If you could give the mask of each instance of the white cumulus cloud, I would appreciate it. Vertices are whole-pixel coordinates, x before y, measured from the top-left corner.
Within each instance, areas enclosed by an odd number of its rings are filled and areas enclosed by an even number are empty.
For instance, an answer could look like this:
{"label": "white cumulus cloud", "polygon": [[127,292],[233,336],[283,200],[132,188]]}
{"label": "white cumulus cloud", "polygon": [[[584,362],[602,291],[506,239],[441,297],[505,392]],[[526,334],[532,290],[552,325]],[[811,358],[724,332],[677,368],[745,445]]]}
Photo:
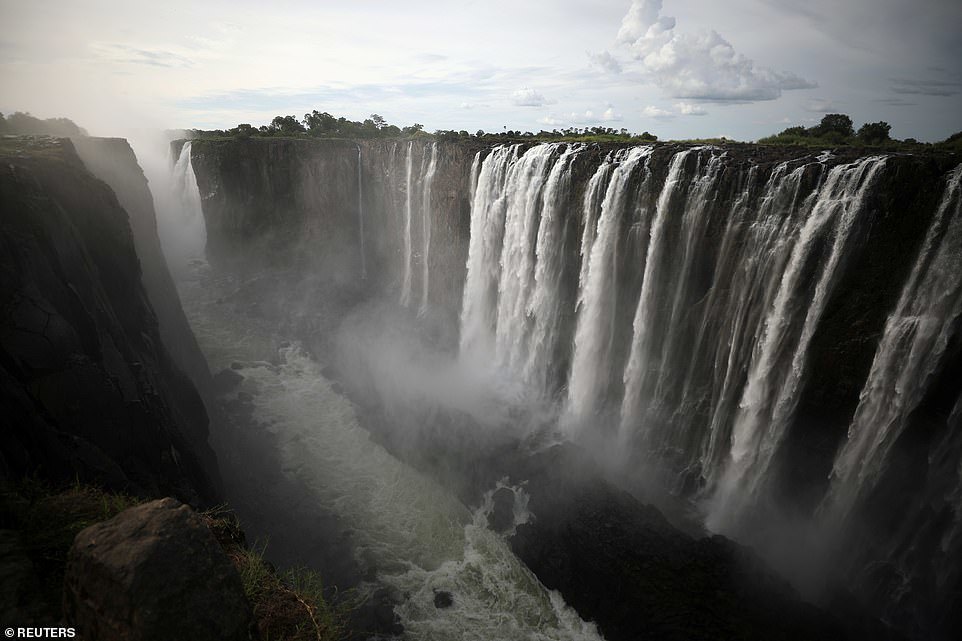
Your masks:
{"label": "white cumulus cloud", "polygon": [[786,90],[811,88],[817,85],[790,72],[778,71],[758,65],[752,60],[736,52],[733,46],[714,30],[694,34],[678,32],[674,17],[661,16],[662,0],[634,0],[623,20],[617,36],[617,42],[628,49],[634,58],[639,61],[642,74],[673,98],[725,101],[751,101],[776,99]]}
{"label": "white cumulus cloud", "polygon": [[548,115],[538,120],[539,123],[545,124],[551,126],[557,126],[565,124],[565,120],[557,118],[553,114],[548,114]]}
{"label": "white cumulus cloud", "polygon": [[674,117],[674,113],[670,111],[663,109],[653,105],[647,105],[642,111],[642,115],[646,117],[660,119],[666,119]]}
{"label": "white cumulus cloud", "polygon": [[700,116],[705,115],[708,113],[704,108],[699,105],[685,102],[679,102],[674,105],[676,112],[682,115]]}
{"label": "white cumulus cloud", "polygon": [[613,106],[609,105],[607,109],[603,113],[601,117],[601,122],[619,122],[623,119],[621,114],[616,113]]}
{"label": "white cumulus cloud", "polygon": [[617,74],[622,72],[622,64],[608,51],[604,51],[600,53],[592,53],[588,52],[589,59],[593,65],[605,72],[613,74]]}
{"label": "white cumulus cloud", "polygon": [[516,106],[539,107],[550,103],[540,92],[530,88],[524,87],[513,92],[512,97],[512,103]]}

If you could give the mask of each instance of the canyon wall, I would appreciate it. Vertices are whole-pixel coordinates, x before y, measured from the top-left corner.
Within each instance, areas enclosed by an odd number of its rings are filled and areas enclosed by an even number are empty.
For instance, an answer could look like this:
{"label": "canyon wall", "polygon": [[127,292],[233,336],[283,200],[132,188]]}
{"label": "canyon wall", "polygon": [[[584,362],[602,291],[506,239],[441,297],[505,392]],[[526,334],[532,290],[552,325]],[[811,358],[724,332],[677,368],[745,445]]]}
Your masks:
{"label": "canyon wall", "polygon": [[[145,496],[173,495],[195,503],[212,503],[220,495],[217,463],[207,442],[208,418],[200,395],[167,350],[154,308],[146,291],[129,218],[112,190],[89,172],[67,139],[5,137],[0,145],[3,161],[0,183],[3,216],[0,220],[0,274],[0,352],[5,428],[2,441],[2,474],[9,481],[31,476],[55,482],[85,481]],[[124,171],[137,173],[136,160],[122,152],[117,162],[131,164]]]}

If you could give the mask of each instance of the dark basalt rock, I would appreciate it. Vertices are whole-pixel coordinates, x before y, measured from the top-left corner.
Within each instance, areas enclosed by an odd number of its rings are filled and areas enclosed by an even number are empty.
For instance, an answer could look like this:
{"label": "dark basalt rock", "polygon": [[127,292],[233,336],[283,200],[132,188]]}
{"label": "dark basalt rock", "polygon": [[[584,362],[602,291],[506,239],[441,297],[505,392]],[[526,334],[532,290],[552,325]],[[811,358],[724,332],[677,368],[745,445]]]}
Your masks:
{"label": "dark basalt rock", "polygon": [[453,606],[453,597],[450,592],[441,590],[434,589],[434,597],[433,601],[436,608],[443,609]]}
{"label": "dark basalt rock", "polygon": [[502,487],[495,491],[492,496],[493,504],[492,512],[488,516],[488,524],[491,529],[497,532],[502,533],[507,531],[514,525],[514,507],[515,495],[513,491],[507,488]]}
{"label": "dark basalt rock", "polygon": [[178,367],[185,372],[203,396],[210,385],[210,372],[183,311],[177,291],[161,247],[154,204],[147,180],[129,143],[122,138],[77,137],[71,140],[78,155],[90,172],[103,181],[114,191],[120,204],[127,213],[136,252],[141,268],[143,285],[157,318],[159,331],[165,346]]}
{"label": "dark basalt rock", "polygon": [[64,607],[66,617],[84,638],[93,641],[125,641],[132,639],[147,641],[170,641],[174,639],[190,639],[196,641],[242,641],[250,638],[251,613],[239,575],[201,518],[188,507],[168,498],[128,509],[112,519],[79,532],[69,553],[65,578]]}
{"label": "dark basalt rock", "polygon": [[22,625],[54,624],[48,613],[51,607],[43,600],[35,566],[25,550],[19,533],[14,530],[1,529],[0,534],[0,619]]}
{"label": "dark basalt rock", "polygon": [[220,395],[226,394],[234,389],[244,380],[244,376],[240,374],[234,368],[230,369],[223,369],[213,376],[213,380],[212,389],[215,394]]}
{"label": "dark basalt rock", "polygon": [[80,480],[146,496],[174,495],[191,502],[214,502],[219,493],[216,460],[208,444],[208,418],[201,396],[169,355],[158,328],[158,321],[142,283],[142,275],[127,215],[112,191],[84,168],[69,139],[3,138],[0,142],[0,388],[0,412],[9,427],[0,433],[0,474],[12,479],[35,474],[54,482]]}

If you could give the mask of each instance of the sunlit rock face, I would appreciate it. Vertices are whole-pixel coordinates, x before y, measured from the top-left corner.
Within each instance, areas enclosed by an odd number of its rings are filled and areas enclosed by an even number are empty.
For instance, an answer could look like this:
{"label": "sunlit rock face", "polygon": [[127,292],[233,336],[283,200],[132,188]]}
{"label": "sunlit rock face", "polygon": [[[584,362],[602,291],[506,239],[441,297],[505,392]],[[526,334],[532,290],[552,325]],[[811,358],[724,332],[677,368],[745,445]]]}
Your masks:
{"label": "sunlit rock face", "polygon": [[128,216],[109,187],[88,172],[68,139],[5,138],[2,144],[3,168],[0,177],[2,201],[2,279],[0,283],[3,412],[7,427],[3,433],[3,475],[9,479],[35,475],[52,481],[87,481],[145,495],[173,494],[196,503],[217,498],[217,466],[207,441],[208,417],[198,392],[167,351],[145,289]]}
{"label": "sunlit rock face", "polygon": [[[212,260],[283,262],[291,283],[337,282],[342,300],[377,295],[411,311],[463,366],[490,369],[519,404],[536,404],[560,437],[581,443],[630,480],[691,501],[710,528],[755,545],[800,583],[816,584],[839,568],[860,597],[906,631],[950,629],[951,596],[959,587],[959,374],[962,370],[957,225],[959,206],[957,160],[947,156],[879,156],[733,145],[725,148],[663,144],[630,148],[615,145],[525,144],[499,146],[423,141],[274,141],[194,140],[192,152]],[[794,533],[802,530],[821,543],[799,554]],[[805,558],[810,567],[800,568],[788,557]]]}

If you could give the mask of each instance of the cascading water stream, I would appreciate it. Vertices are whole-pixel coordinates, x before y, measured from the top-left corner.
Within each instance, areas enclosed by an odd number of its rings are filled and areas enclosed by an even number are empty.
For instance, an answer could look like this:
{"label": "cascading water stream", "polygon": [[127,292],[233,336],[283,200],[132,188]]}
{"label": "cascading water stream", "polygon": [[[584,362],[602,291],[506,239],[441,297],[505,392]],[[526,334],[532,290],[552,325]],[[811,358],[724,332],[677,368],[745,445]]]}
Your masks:
{"label": "cascading water stream", "polygon": [[[764,332],[765,311],[771,307],[797,231],[800,207],[798,201],[802,180],[809,166],[804,165],[790,171],[786,162],[773,169],[754,211],[738,205],[733,212],[727,227],[702,325],[695,345],[689,379],[700,373],[696,360],[703,344],[706,352],[700,363],[711,370],[709,419],[707,433],[702,439],[698,463],[702,475],[708,479],[715,479],[728,452],[732,421],[754,350]],[[713,337],[707,338],[710,323],[719,324]],[[687,382],[684,396],[688,397],[695,384]],[[739,228],[748,228],[747,239],[742,239]]]}
{"label": "cascading water stream", "polygon": [[166,248],[168,254],[181,255],[184,259],[203,258],[205,254],[206,240],[206,225],[202,208],[202,201],[191,159],[191,141],[186,141],[172,170],[172,187],[182,218],[176,223],[177,231],[174,241],[177,247]]}
{"label": "cascading water stream", "polygon": [[461,359],[479,363],[487,361],[493,348],[494,364],[511,377],[524,382],[525,395],[537,398],[553,395],[552,371],[556,349],[561,339],[559,324],[565,222],[568,217],[565,204],[569,196],[571,164],[584,146],[552,143],[535,145],[521,154],[519,145],[497,147],[480,163],[471,214],[471,231],[461,322]]}
{"label": "cascading water stream", "polygon": [[501,271],[500,263],[507,191],[508,170],[518,158],[519,146],[498,146],[481,163],[479,154],[475,159],[476,164],[480,162],[471,210],[471,226],[461,319],[460,354],[462,359],[485,361],[494,345],[494,329],[497,306],[497,288]]}
{"label": "cascading water stream", "polygon": [[673,198],[681,185],[685,160],[694,150],[688,149],[677,153],[672,157],[664,184],[658,200],[650,230],[650,236],[640,296],[633,324],[633,339],[629,359],[624,374],[625,391],[622,406],[619,439],[626,444],[634,438],[640,416],[640,404],[644,403],[642,395],[645,391],[650,375],[657,372],[653,371],[654,316],[658,308],[654,299],[657,288],[655,271],[662,261],[662,255],[667,249],[662,239]]}
{"label": "cascading water stream", "polygon": [[562,146],[558,144],[542,144],[529,149],[508,171],[503,244],[501,254],[501,272],[499,281],[495,333],[495,360],[505,371],[520,373],[529,357],[529,330],[527,310],[530,296],[534,289],[535,262],[536,258],[534,249],[544,201],[544,191],[551,165],[557,161]]}
{"label": "cascading water stream", "polygon": [[[834,167],[819,190],[795,243],[773,305],[766,318],[764,332],[752,362],[733,427],[729,462],[719,485],[715,508],[709,522],[710,526],[719,526],[738,514],[756,498],[797,403],[798,386],[803,376],[808,347],[837,276],[836,272],[847,249],[847,241],[866,194],[886,159],[882,157],[868,157],[853,163]],[[819,242],[827,234],[831,243],[827,260],[822,261],[816,285],[801,320],[797,311],[799,298],[805,295],[802,274]]]}
{"label": "cascading water stream", "polygon": [[648,177],[647,162],[653,152],[653,147],[638,147],[628,150],[620,150],[601,164],[588,183],[583,204],[585,224],[581,245],[582,268],[579,280],[579,312],[575,337],[565,420],[569,433],[598,410],[611,375],[610,363],[615,319],[615,302],[618,288],[617,270],[620,223],[624,216],[630,181],[639,165],[645,172],[645,181]]}
{"label": "cascading water stream", "polygon": [[430,160],[422,181],[422,206],[421,210],[422,222],[422,296],[418,314],[423,316],[428,310],[430,282],[430,260],[432,213],[431,203],[433,184],[437,166],[438,147],[436,142],[431,144],[431,153]]}
{"label": "cascading water stream", "polygon": [[360,252],[361,278],[366,280],[367,276],[366,253],[365,248],[364,213],[363,204],[363,194],[361,146],[357,144],[357,165],[358,205],[359,246]]}
{"label": "cascading water stream", "polygon": [[564,227],[568,212],[566,205],[569,196],[571,164],[577,154],[583,150],[584,145],[571,145],[563,151],[550,170],[544,189],[543,201],[535,246],[534,286],[526,310],[526,317],[534,320],[529,335],[527,361],[523,364],[525,381],[543,394],[550,394],[550,378],[553,372],[555,343],[559,336],[558,324],[562,297],[561,280],[563,267]]}
{"label": "cascading water stream", "polygon": [[403,275],[400,298],[400,304],[407,307],[411,301],[413,248],[412,233],[413,163],[412,155],[414,142],[410,141],[406,153],[405,164],[406,183],[403,234]]}
{"label": "cascading water stream", "polygon": [[962,313],[962,172],[961,165],[950,174],[941,202],[895,309],[888,318],[845,443],[838,453],[833,467],[831,486],[822,509],[838,518],[844,517],[859,496],[872,489],[883,469],[893,445],[905,428],[909,415],[919,404],[933,375],[942,363],[942,358]]}

